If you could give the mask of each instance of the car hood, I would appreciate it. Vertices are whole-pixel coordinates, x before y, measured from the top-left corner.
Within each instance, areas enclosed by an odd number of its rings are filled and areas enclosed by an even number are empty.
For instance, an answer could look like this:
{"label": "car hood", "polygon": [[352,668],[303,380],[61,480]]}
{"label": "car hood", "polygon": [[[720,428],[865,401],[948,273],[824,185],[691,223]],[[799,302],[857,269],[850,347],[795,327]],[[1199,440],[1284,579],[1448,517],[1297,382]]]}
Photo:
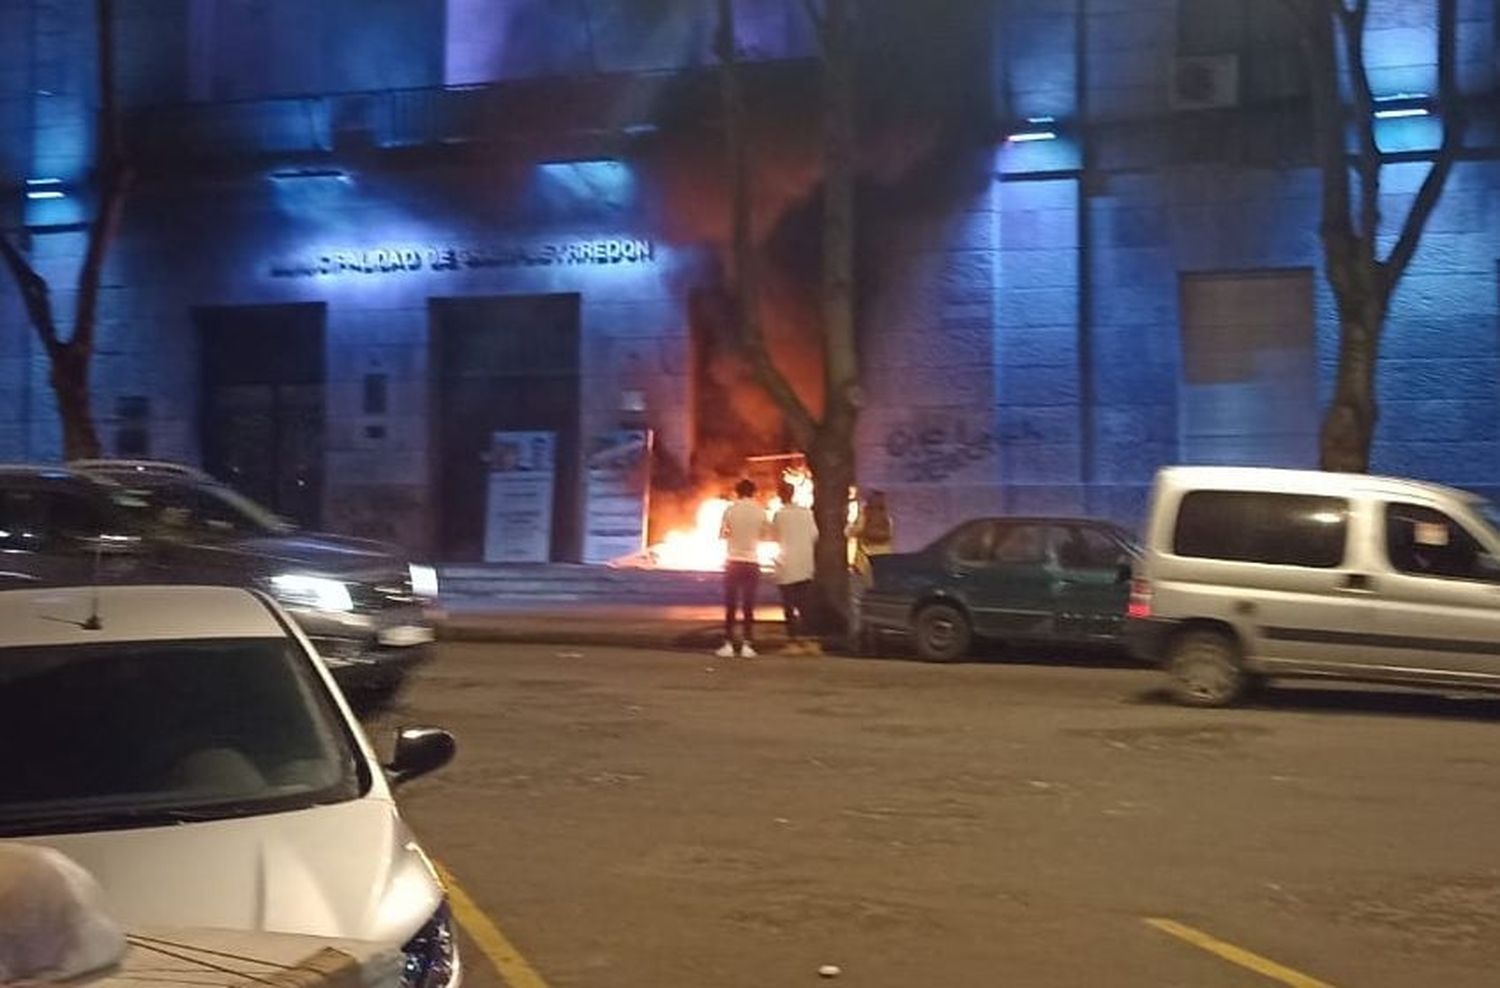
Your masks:
{"label": "car hood", "polygon": [[407,562],[396,548],[378,542],[341,536],[312,533],[294,533],[285,535],[260,537],[221,545],[203,547],[215,554],[240,557],[249,563],[271,570],[294,566],[320,573],[337,575],[404,570]]}
{"label": "car hood", "polygon": [[389,801],[367,798],[345,803],[280,814],[143,829],[25,838],[28,843],[48,845],[77,861],[99,881],[115,914],[127,927],[185,926],[298,934],[403,944],[430,918],[441,902],[441,888],[431,866]]}

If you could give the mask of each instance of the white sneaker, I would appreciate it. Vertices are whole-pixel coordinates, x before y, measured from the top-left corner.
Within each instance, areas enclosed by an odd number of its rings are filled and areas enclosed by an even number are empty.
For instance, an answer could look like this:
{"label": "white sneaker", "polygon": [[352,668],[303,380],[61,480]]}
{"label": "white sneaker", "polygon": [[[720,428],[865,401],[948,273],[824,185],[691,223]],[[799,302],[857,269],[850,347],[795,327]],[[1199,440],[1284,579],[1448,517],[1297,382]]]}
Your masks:
{"label": "white sneaker", "polygon": [[758,654],[750,644],[744,644],[740,653],[740,658],[751,659],[758,657]]}
{"label": "white sneaker", "polygon": [[736,654],[733,644],[727,640],[714,654],[717,658],[733,658]]}

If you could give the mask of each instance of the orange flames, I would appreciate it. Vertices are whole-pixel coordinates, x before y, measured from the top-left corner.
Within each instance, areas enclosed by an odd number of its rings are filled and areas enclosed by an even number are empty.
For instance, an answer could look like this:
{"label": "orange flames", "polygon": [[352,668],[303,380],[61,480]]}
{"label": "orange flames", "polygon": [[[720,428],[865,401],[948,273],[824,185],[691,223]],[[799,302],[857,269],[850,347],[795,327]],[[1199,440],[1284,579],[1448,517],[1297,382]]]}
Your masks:
{"label": "orange flames", "polygon": [[[727,547],[720,537],[723,515],[732,502],[725,497],[705,497],[696,508],[692,525],[674,529],[640,555],[617,561],[616,565],[647,567],[655,569],[689,571],[716,571],[724,568]],[[792,503],[811,508],[813,501],[813,478],[805,466],[784,467],[780,475],[793,489]],[[762,541],[758,552],[762,568],[772,568],[778,555],[778,545],[773,541]],[[765,505],[772,518],[783,506],[779,497],[773,496]],[[850,519],[854,519],[857,506],[851,498]]]}
{"label": "orange flames", "polygon": [[[657,569],[700,571],[722,570],[725,562],[726,547],[720,536],[723,515],[732,502],[724,497],[707,497],[697,507],[692,526],[669,531],[662,540],[647,549],[645,564]],[[813,484],[811,475],[805,468],[789,467],[782,471],[782,478],[793,487],[793,504],[810,507],[813,501]],[[762,568],[774,566],[779,547],[772,541],[761,541],[758,552]],[[768,513],[773,517],[782,506],[781,498],[773,496],[767,504]]]}

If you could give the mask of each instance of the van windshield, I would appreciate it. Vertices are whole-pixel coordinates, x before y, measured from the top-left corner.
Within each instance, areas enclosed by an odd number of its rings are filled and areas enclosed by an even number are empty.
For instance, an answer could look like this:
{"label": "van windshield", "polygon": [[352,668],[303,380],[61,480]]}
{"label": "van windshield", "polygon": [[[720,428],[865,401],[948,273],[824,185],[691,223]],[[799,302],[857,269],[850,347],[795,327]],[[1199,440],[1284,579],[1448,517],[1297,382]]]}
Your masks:
{"label": "van windshield", "polygon": [[1500,506],[1490,501],[1482,499],[1476,499],[1471,505],[1476,515],[1478,515],[1489,529],[1489,533],[1495,541],[1500,542]]}
{"label": "van windshield", "polygon": [[0,648],[0,750],[12,753],[0,791],[0,836],[152,826],[284,811],[357,798],[369,785],[368,773],[335,707],[296,644],[279,637]]}

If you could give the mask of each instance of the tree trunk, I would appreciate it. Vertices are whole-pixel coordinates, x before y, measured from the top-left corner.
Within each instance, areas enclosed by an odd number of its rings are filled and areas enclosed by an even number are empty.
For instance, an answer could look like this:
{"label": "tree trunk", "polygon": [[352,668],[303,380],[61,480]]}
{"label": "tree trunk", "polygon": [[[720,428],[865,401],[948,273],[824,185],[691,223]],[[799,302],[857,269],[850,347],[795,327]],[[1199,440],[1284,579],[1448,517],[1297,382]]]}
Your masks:
{"label": "tree trunk", "polygon": [[853,450],[852,420],[845,419],[846,427],[836,429],[832,423],[823,425],[807,454],[809,466],[813,474],[814,512],[819,534],[815,556],[816,583],[822,605],[819,621],[820,631],[838,632],[847,617],[849,605],[849,567],[846,529],[848,521],[849,492],[855,481],[855,465]]}
{"label": "tree trunk", "polygon": [[1325,415],[1320,438],[1320,466],[1327,471],[1363,473],[1369,470],[1369,453],[1378,416],[1375,378],[1381,333],[1385,318],[1385,304],[1377,297],[1368,294],[1363,297],[1339,298],[1340,328],[1339,363],[1334,398]]}
{"label": "tree trunk", "polygon": [[851,0],[827,0],[822,25],[824,53],[824,202],[823,263],[824,407],[808,457],[813,473],[820,537],[817,552],[817,583],[825,601],[840,619],[848,617],[849,579],[845,526],[850,491],[856,476],[854,441],[862,399],[857,353],[854,280],[856,127],[855,114],[855,52]]}
{"label": "tree trunk", "polygon": [[63,432],[63,454],[65,460],[71,460],[97,457],[102,453],[90,406],[90,355],[71,346],[63,346],[54,352],[51,363],[50,383],[55,395]]}

